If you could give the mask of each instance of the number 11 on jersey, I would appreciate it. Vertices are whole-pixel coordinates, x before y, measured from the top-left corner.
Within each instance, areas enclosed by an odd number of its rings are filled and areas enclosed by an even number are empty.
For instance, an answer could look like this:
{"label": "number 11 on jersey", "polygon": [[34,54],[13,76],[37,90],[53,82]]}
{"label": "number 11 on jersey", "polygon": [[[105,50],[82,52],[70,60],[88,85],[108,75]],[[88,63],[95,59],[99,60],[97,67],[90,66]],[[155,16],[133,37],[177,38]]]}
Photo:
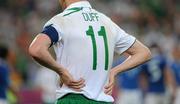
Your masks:
{"label": "number 11 on jersey", "polygon": [[[87,36],[90,36],[92,41],[93,51],[93,70],[96,70],[97,66],[97,47],[96,40],[93,28],[94,27],[90,26],[89,27],[88,31],[86,31]],[[98,35],[103,37],[105,50],[105,70],[108,70],[109,60],[109,53],[108,46],[108,42],[106,34],[105,27],[103,26],[101,26],[101,29],[98,33]]]}

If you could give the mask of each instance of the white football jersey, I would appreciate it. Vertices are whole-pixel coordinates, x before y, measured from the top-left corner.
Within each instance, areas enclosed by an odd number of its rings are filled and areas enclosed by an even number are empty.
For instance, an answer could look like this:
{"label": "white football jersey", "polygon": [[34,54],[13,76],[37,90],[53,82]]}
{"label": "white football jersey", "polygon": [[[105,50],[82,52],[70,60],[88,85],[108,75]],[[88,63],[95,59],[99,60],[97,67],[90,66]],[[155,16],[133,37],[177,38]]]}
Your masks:
{"label": "white football jersey", "polygon": [[114,51],[120,54],[122,53],[132,46],[135,41],[134,37],[129,35],[121,29],[114,23],[108,17],[92,8],[88,1],[81,1],[70,5],[70,6],[61,13],[55,16],[45,24],[45,27],[51,25],[57,30],[59,37],[58,42],[54,46],[55,51],[57,58],[57,62],[65,67],[72,75],[78,81],[81,77],[85,79],[86,86],[81,89],[84,91],[78,92],[74,91],[73,89],[69,88],[65,85],[57,89],[57,98],[60,98],[65,95],[69,93],[78,93],[82,94],[88,98],[93,100],[100,101],[109,102],[113,102],[114,100],[111,96],[104,93],[104,88],[108,81],[108,73],[111,68],[113,59]]}

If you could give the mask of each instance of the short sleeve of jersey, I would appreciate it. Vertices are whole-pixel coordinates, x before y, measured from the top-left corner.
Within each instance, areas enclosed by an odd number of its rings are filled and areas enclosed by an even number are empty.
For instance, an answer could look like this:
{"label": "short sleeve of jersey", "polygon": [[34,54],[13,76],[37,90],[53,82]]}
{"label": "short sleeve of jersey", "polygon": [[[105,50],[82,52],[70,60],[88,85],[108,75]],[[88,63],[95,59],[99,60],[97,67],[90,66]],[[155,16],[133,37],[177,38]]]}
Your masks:
{"label": "short sleeve of jersey", "polygon": [[59,25],[57,20],[56,22],[56,18],[53,18],[50,20],[44,25],[42,33],[46,34],[47,35],[48,35],[51,40],[51,45],[55,44],[60,41],[61,41],[62,37],[62,29],[60,25],[60,23]]}
{"label": "short sleeve of jersey", "polygon": [[136,38],[128,34],[120,28],[118,28],[120,27],[115,24],[113,24],[114,26],[112,27],[116,27],[114,29],[116,36],[115,51],[116,53],[120,54],[124,52],[128,49],[135,43],[136,39]]}

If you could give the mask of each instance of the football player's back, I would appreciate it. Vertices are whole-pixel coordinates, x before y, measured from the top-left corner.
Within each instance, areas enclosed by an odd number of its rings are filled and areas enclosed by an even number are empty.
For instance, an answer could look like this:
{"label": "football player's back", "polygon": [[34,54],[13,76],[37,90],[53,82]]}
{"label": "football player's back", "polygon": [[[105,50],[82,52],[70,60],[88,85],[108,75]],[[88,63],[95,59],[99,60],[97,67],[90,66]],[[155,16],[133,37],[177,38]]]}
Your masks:
{"label": "football player's back", "polygon": [[[112,100],[113,99],[109,96],[104,94],[103,88],[105,83],[107,83],[107,78],[108,72],[111,66],[112,66],[112,62],[115,44],[116,36],[117,36],[112,27],[113,27],[114,23],[107,17],[103,14],[91,8],[86,1],[83,7],[79,7],[75,4],[68,8],[62,13],[57,15],[50,20],[50,21],[46,23],[45,27],[54,24],[52,25],[58,28],[56,29],[60,29],[61,37],[61,41],[54,46],[56,54],[57,54],[57,61],[67,68],[68,70],[72,75],[75,79],[84,78],[86,81],[86,86],[83,88],[85,92],[81,92],[90,98],[101,100],[103,95],[104,96],[108,97]],[[71,92],[72,92],[76,93],[71,89],[64,85],[59,90],[60,92],[65,90]],[[132,38],[134,42],[134,40],[136,39]],[[97,97],[100,96],[100,98]]]}

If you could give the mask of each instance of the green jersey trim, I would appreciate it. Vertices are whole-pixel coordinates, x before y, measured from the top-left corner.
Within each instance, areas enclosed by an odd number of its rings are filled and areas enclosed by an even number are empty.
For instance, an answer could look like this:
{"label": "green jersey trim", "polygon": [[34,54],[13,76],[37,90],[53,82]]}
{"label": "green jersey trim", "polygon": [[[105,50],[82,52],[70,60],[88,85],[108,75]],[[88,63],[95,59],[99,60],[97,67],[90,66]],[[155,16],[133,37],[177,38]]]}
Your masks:
{"label": "green jersey trim", "polygon": [[73,13],[81,11],[83,8],[84,7],[76,7],[74,8],[66,9],[71,11],[71,12],[64,15],[63,14],[64,17],[69,15]]}

